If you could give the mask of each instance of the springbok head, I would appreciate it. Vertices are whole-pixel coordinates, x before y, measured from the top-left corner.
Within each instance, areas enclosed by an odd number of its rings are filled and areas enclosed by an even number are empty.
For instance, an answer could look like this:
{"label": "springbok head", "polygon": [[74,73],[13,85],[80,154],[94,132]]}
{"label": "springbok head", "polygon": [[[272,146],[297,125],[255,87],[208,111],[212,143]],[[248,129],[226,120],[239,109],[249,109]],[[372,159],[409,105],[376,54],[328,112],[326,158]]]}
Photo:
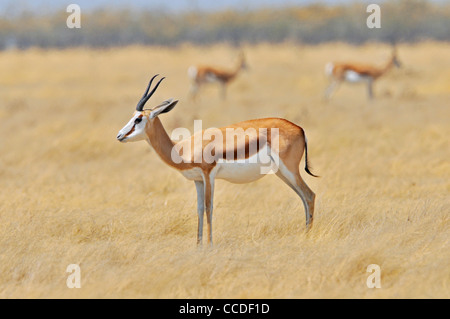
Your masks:
{"label": "springbok head", "polygon": [[157,73],[149,82],[144,94],[136,106],[136,110],[130,120],[118,133],[117,138],[120,142],[129,142],[143,140],[147,138],[146,133],[145,133],[147,125],[152,125],[153,120],[160,114],[168,112],[174,108],[178,101],[179,100],[169,99],[154,107],[149,109],[143,109],[146,103],[154,93],[164,78],[164,77],[160,79],[153,89],[149,92],[152,82],[158,75]]}

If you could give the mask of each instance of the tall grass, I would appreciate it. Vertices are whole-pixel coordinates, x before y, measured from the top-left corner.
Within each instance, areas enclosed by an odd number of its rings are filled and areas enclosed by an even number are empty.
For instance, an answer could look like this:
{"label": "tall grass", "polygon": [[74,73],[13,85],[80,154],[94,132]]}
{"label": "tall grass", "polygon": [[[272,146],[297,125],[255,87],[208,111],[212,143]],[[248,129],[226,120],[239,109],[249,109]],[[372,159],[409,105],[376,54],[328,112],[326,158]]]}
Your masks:
{"label": "tall grass", "polygon": [[[450,175],[448,137],[450,83],[449,46],[441,43],[403,44],[397,49],[405,68],[392,71],[375,85],[376,101],[368,103],[363,86],[342,86],[329,104],[321,99],[326,84],[322,66],[331,59],[366,61],[382,64],[389,55],[389,46],[368,45],[357,47],[337,43],[317,46],[257,45],[244,47],[251,69],[230,85],[226,102],[219,99],[219,88],[207,87],[196,104],[188,99],[187,66],[198,61],[227,66],[233,63],[237,51],[230,46],[220,45],[203,48],[186,46],[176,49],[134,46],[111,50],[89,50],[85,49],[8,51],[0,53],[0,148],[0,297],[30,297],[267,298],[353,297],[362,298],[449,298],[449,233]],[[311,233],[304,233],[305,216],[300,198],[273,175],[251,184],[235,185],[220,181],[216,184],[214,218],[214,248],[196,248],[196,202],[194,185],[162,162],[146,143],[119,144],[115,139],[117,132],[129,119],[149,77],[156,73],[164,74],[167,79],[149,103],[157,103],[166,98],[175,97],[181,100],[174,110],[160,117],[169,132],[176,127],[193,128],[193,119],[202,119],[204,127],[217,127],[248,119],[271,116],[284,117],[302,126],[308,135],[310,160],[319,179],[302,174],[317,196],[315,222]],[[81,290],[66,287],[66,266],[79,263],[81,270]],[[381,289],[369,289],[366,285],[370,263],[381,267]]]}

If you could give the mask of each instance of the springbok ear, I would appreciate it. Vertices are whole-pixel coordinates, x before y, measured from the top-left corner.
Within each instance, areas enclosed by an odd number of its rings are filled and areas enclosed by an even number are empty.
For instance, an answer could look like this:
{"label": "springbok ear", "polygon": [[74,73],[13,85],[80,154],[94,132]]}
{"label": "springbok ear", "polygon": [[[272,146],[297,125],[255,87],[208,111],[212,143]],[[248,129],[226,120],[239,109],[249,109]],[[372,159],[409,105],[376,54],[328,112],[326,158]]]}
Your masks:
{"label": "springbok ear", "polygon": [[178,100],[175,100],[172,98],[162,102],[161,104],[153,108],[150,114],[150,118],[152,119],[163,113],[166,113],[170,111],[175,107],[178,102]]}

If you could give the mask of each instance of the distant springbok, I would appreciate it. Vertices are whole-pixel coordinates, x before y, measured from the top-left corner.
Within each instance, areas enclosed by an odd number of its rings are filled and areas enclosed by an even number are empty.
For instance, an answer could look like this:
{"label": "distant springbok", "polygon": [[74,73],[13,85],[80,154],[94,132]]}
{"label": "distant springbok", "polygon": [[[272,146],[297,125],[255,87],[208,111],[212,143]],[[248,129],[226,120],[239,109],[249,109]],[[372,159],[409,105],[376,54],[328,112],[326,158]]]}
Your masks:
{"label": "distant springbok", "polygon": [[221,89],[221,95],[222,99],[226,99],[226,93],[227,85],[236,78],[240,71],[248,68],[244,54],[241,52],[239,55],[238,63],[234,68],[230,70],[226,70],[221,68],[216,67],[199,65],[200,66],[190,66],[188,69],[188,76],[191,82],[190,93],[192,99],[195,100],[201,87],[208,83],[216,83],[220,85]]}
{"label": "distant springbok", "polygon": [[[299,165],[304,152],[305,156],[305,171],[310,175],[315,176],[310,172],[308,160],[307,142],[304,130],[300,127],[284,119],[276,118],[270,118],[249,120],[215,130],[214,138],[211,142],[211,132],[207,130],[199,131],[188,137],[176,143],[170,138],[158,117],[161,114],[169,112],[174,108],[178,101],[170,99],[151,109],[144,109],[144,105],[164,78],[160,80],[152,91],[148,93],[155,75],[150,82],[131,119],[119,132],[117,139],[121,142],[127,142],[143,140],[147,141],[165,163],[178,171],[186,178],[195,182],[197,193],[198,228],[197,237],[197,245],[202,244],[203,228],[203,219],[205,208],[206,212],[208,231],[208,243],[212,244],[212,223],[213,201],[215,179],[223,179],[233,183],[247,183],[260,179],[268,173],[264,169],[275,164],[276,172],[272,171],[293,190],[301,199],[305,208],[307,230],[312,227],[314,210],[315,194],[305,183],[299,173]],[[216,138],[220,135],[227,136],[226,140]],[[230,131],[234,133],[228,139]],[[207,142],[203,137],[208,135]]]}
{"label": "distant springbok", "polygon": [[391,58],[389,60],[383,67],[378,67],[371,65],[352,63],[327,63],[325,67],[325,73],[330,79],[330,83],[325,92],[325,98],[329,99],[333,93],[342,82],[354,83],[358,83],[362,82],[367,84],[368,99],[373,99],[373,83],[391,69],[393,66],[400,67],[401,64],[397,57],[397,52],[394,46]]}

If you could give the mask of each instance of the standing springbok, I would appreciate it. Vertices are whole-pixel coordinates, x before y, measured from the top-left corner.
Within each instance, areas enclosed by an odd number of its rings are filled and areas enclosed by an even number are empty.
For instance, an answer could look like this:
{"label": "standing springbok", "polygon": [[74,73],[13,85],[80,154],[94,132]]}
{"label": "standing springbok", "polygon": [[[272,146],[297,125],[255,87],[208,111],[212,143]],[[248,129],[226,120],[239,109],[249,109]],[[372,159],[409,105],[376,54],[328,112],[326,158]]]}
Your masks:
{"label": "standing springbok", "polygon": [[229,83],[236,78],[240,71],[248,68],[244,54],[240,52],[238,62],[234,69],[228,70],[216,67],[199,65],[200,66],[190,66],[188,69],[188,76],[191,82],[190,93],[192,99],[195,100],[201,87],[208,83],[216,83],[220,85],[221,89],[221,95],[222,99],[226,99],[226,90]]}
{"label": "standing springbok", "polygon": [[[203,216],[206,208],[208,235],[208,243],[212,245],[212,223],[213,199],[215,179],[223,179],[233,183],[247,183],[262,178],[268,162],[261,161],[265,154],[269,154],[268,158],[271,166],[276,165],[276,175],[298,194],[304,204],[305,210],[307,231],[312,227],[314,210],[315,194],[305,183],[299,173],[299,165],[304,152],[305,154],[305,171],[314,177],[309,168],[307,153],[307,143],[304,130],[300,127],[284,119],[272,118],[249,120],[215,130],[215,138],[211,141],[211,133],[206,130],[199,131],[177,143],[170,138],[159,119],[159,115],[168,112],[174,108],[178,101],[170,99],[150,109],[144,109],[145,104],[155,91],[164,78],[161,78],[152,91],[148,93],[155,75],[150,81],[144,94],[139,102],[131,119],[119,132],[117,139],[121,142],[126,142],[146,140],[164,162],[177,170],[186,178],[195,182],[197,193],[198,226],[197,241],[198,246],[202,243],[203,231]],[[227,136],[226,140],[217,138],[219,135]],[[235,134],[229,138],[228,132]],[[209,134],[209,140],[203,137]]]}
{"label": "standing springbok", "polygon": [[325,92],[325,98],[329,99],[339,84],[343,82],[354,83],[362,82],[367,84],[368,99],[373,99],[373,82],[389,71],[393,66],[400,67],[401,65],[397,57],[397,53],[395,47],[394,47],[391,58],[389,60],[383,67],[378,67],[371,65],[352,63],[327,63],[325,67],[325,73],[330,79],[330,83]]}

